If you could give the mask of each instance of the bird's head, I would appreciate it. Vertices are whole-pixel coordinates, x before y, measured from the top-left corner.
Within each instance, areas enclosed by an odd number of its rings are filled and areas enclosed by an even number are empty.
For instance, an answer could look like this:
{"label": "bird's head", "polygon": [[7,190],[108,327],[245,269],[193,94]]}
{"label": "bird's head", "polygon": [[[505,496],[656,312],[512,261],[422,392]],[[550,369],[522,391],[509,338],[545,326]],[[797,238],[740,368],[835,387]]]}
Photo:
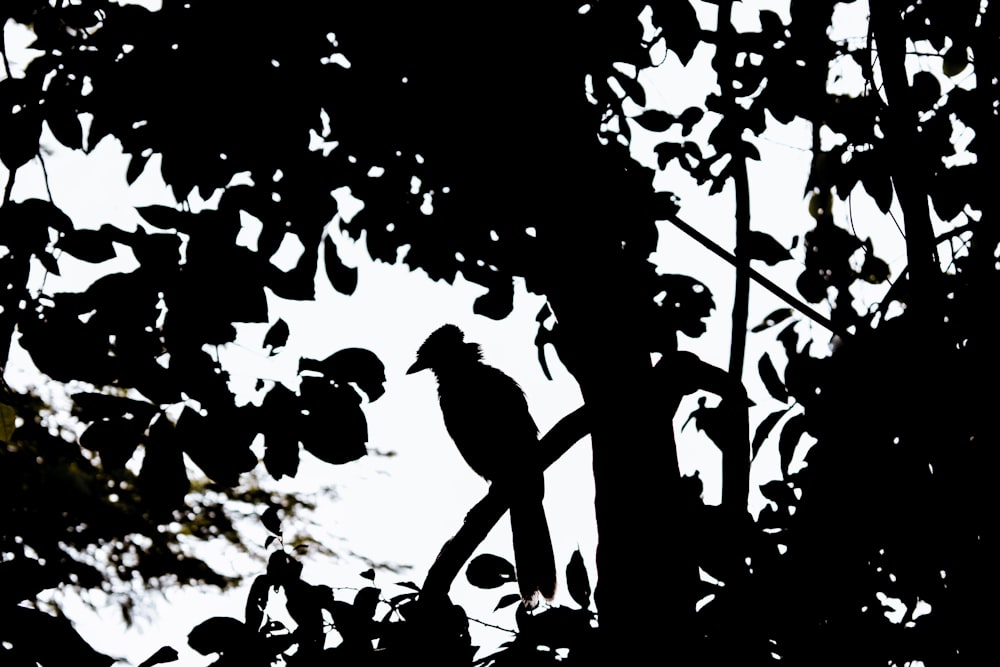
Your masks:
{"label": "bird's head", "polygon": [[458,327],[452,324],[446,324],[430,334],[418,350],[415,363],[407,371],[408,375],[422,370],[429,369],[436,371],[457,363],[478,362],[481,356],[478,344],[464,342],[464,334]]}

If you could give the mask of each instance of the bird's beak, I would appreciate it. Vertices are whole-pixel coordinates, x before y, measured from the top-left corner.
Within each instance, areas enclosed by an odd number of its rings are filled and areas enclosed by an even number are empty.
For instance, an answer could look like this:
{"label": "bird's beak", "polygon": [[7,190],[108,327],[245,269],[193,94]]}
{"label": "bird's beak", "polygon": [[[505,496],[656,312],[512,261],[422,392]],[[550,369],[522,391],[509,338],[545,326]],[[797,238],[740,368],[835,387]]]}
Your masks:
{"label": "bird's beak", "polygon": [[416,362],[408,369],[406,373],[407,375],[415,373],[426,369],[430,367],[423,361],[418,358]]}

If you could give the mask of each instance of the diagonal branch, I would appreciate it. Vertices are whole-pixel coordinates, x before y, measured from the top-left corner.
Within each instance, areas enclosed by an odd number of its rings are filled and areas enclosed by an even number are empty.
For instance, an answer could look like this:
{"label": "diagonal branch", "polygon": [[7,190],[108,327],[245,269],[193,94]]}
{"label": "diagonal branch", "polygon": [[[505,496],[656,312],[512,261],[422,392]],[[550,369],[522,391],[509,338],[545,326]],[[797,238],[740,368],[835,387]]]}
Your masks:
{"label": "diagonal branch", "polygon": [[[424,583],[423,594],[446,595],[461,568],[510,506],[509,497],[495,485],[491,485],[487,495],[470,510],[456,535],[445,543],[431,567]],[[581,407],[564,417],[539,440],[541,463],[544,470],[591,431],[585,412],[585,408]]]}
{"label": "diagonal branch", "polygon": [[[790,306],[845,340],[851,339],[852,335],[845,329],[836,325],[829,319],[799,299],[793,296],[770,280],[749,266],[746,271],[753,280]],[[665,218],[671,223],[694,240],[721,258],[734,266],[738,265],[738,259],[730,252],[726,250],[676,215]]]}

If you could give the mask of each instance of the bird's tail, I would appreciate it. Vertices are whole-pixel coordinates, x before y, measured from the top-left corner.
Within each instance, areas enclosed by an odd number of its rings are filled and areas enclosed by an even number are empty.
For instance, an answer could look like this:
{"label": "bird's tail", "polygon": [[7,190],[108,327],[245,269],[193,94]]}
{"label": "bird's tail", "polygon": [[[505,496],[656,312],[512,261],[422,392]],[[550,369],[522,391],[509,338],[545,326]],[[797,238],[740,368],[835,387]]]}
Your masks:
{"label": "bird's tail", "polygon": [[542,503],[542,493],[516,499],[511,506],[510,513],[516,574],[521,596],[525,604],[531,607],[535,606],[539,592],[545,599],[553,599],[556,585],[556,571],[553,550],[548,526]]}

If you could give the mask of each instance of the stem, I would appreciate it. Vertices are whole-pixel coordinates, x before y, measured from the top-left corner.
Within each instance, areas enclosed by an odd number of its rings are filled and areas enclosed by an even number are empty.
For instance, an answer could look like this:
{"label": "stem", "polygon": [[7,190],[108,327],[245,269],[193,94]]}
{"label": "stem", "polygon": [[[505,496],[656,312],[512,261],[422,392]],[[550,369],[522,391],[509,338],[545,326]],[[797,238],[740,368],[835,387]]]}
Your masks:
{"label": "stem", "polygon": [[4,189],[3,201],[3,205],[7,204],[11,201],[13,188],[15,183],[15,179],[17,172],[17,168],[9,170],[8,179]]}
{"label": "stem", "polygon": [[[732,317],[729,371],[736,377],[742,377],[745,354],[749,308],[750,268],[749,246],[750,234],[750,196],[746,162],[745,158],[737,160],[736,155],[732,155],[729,173],[733,180],[735,192],[735,250],[736,260],[734,264],[736,271]],[[732,20],[732,0],[719,5],[717,57],[721,63],[724,58],[731,63],[731,67],[716,67],[717,72],[736,72],[736,54],[730,47],[736,35]],[[739,109],[736,100],[739,94],[734,85],[733,77],[729,77],[724,81],[720,81],[724,95],[732,102],[731,109]]]}
{"label": "stem", "polygon": [[730,352],[729,372],[735,377],[742,377],[745,354],[749,308],[750,268],[749,246],[750,228],[750,209],[748,176],[745,159],[733,165],[732,175],[735,189],[736,206],[735,219],[736,227],[735,266],[736,270],[735,289],[732,317],[732,328]]}
{"label": "stem", "polygon": [[8,79],[13,78],[13,76],[6,50],[5,31],[5,24],[0,25],[0,57],[2,57],[5,74]]}
{"label": "stem", "polygon": [[914,299],[919,303],[929,304],[933,313],[939,265],[928,201],[928,166],[920,151],[912,151],[912,147],[921,145],[922,140],[918,130],[918,119],[905,69],[906,39],[900,9],[895,2],[872,2],[871,7],[871,29],[878,46],[878,57],[887,104],[884,121],[881,125],[885,138],[892,181],[904,215],[905,240]]}

